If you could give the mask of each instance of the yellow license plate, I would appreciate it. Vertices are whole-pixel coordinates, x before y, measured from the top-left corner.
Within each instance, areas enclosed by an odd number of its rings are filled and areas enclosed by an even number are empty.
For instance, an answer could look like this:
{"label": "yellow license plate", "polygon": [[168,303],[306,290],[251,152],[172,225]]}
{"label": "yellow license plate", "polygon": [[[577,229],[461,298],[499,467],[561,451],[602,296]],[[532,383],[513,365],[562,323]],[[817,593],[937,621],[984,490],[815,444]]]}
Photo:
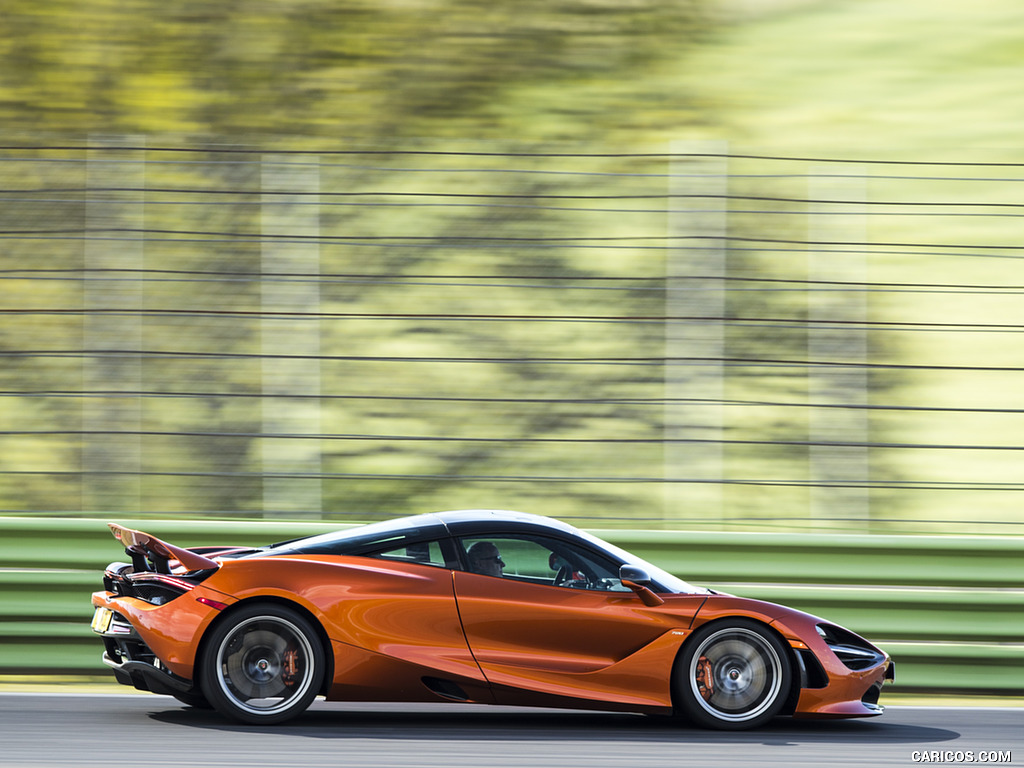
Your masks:
{"label": "yellow license plate", "polygon": [[107,632],[110,626],[113,616],[113,612],[106,608],[97,606],[91,623],[91,627],[94,632],[101,633]]}

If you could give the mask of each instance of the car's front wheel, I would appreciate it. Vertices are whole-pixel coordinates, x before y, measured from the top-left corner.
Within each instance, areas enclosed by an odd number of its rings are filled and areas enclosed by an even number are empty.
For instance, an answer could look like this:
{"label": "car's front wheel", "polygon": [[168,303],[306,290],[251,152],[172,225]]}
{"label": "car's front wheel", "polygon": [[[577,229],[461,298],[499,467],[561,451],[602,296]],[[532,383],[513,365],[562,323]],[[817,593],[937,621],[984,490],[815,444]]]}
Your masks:
{"label": "car's front wheel", "polygon": [[792,682],[792,667],[789,652],[771,630],[756,622],[740,618],[706,625],[699,630],[687,641],[674,672],[675,697],[680,709],[693,721],[705,727],[736,730],[758,727],[779,714],[789,695]]}
{"label": "car's front wheel", "polygon": [[285,606],[270,604],[255,604],[240,608],[215,627],[205,645],[201,668],[202,689],[211,704],[221,713],[233,719],[254,724],[274,724],[293,718],[308,707],[320,690],[326,668],[324,651],[314,628],[304,616]]}

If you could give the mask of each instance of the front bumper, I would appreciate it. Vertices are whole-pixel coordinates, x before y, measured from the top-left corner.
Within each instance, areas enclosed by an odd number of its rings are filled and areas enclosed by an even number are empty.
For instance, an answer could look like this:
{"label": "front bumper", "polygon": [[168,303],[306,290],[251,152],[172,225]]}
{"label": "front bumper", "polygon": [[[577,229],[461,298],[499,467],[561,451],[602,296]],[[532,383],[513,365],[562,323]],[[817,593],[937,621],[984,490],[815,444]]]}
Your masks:
{"label": "front bumper", "polygon": [[790,644],[795,656],[800,677],[800,690],[792,712],[794,718],[844,718],[877,716],[885,712],[879,701],[883,684],[895,680],[895,665],[887,654],[862,638],[838,626],[809,615],[793,613],[785,621],[777,620],[772,624]]}
{"label": "front bumper", "polygon": [[[794,713],[795,718],[830,718],[871,717],[883,714],[885,708],[878,703],[884,683],[895,681],[895,664],[886,654],[876,665],[860,670],[853,670],[840,665],[834,657],[829,661],[828,652],[823,649],[816,649],[815,658],[823,661],[823,678],[818,684],[802,685]],[[798,652],[801,669],[808,658],[805,654],[811,651]]]}

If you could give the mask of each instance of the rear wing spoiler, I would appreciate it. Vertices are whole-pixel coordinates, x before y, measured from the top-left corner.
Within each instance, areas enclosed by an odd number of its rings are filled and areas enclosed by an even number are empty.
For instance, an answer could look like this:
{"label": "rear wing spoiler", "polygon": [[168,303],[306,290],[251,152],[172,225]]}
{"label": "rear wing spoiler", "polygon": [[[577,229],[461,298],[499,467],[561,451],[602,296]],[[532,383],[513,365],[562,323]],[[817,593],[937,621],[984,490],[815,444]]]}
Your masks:
{"label": "rear wing spoiler", "polygon": [[176,561],[189,572],[219,568],[219,563],[195,552],[169,544],[149,534],[109,522],[108,526],[115,538],[123,543],[126,551],[132,558],[134,567],[140,571],[151,571],[167,574],[171,573],[169,562]]}

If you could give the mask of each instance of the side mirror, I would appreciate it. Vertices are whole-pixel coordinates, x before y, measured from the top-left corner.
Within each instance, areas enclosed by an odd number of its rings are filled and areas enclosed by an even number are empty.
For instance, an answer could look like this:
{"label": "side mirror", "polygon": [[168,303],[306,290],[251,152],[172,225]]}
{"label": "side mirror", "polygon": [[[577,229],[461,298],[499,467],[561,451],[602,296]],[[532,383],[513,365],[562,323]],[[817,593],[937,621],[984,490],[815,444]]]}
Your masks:
{"label": "side mirror", "polygon": [[619,576],[621,583],[636,593],[641,600],[646,606],[653,607],[664,604],[664,600],[652,591],[648,586],[651,582],[650,576],[644,569],[626,564],[620,567]]}

